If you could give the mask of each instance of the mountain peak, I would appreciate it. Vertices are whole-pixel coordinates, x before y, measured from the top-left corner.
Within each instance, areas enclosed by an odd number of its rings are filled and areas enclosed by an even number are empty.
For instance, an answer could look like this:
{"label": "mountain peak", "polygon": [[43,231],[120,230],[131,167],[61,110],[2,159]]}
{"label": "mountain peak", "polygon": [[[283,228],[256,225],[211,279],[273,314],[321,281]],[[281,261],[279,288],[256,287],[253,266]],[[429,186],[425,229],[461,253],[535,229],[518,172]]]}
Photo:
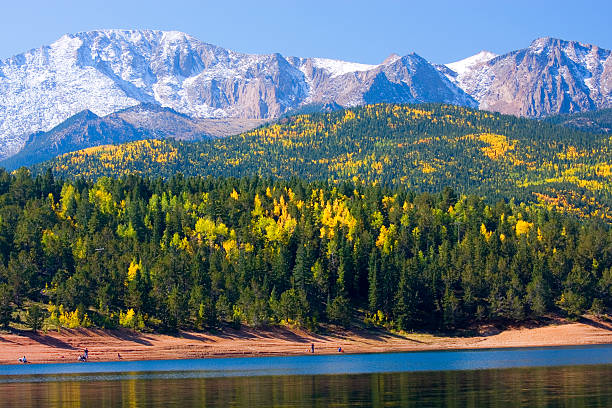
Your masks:
{"label": "mountain peak", "polygon": [[[565,51],[573,49],[594,50],[600,50],[599,46],[588,43],[584,43],[577,41],[570,41],[552,37],[542,37],[538,38],[531,43],[528,49],[529,50],[535,53],[542,53],[545,49],[556,48],[561,48]],[[609,50],[603,50],[607,52]]]}
{"label": "mountain peak", "polygon": [[540,52],[546,48],[554,47],[562,45],[569,42],[560,39],[546,36],[548,37],[541,37],[536,39],[530,44],[529,49],[535,52]]}
{"label": "mountain peak", "polygon": [[[518,116],[541,117],[553,114],[583,111],[609,107],[612,100],[610,88],[605,85],[612,79],[610,72],[605,69],[610,59],[611,52],[592,45],[550,37],[542,37],[533,41],[528,48],[511,52],[495,58],[484,64],[479,64],[457,76],[457,83],[478,101],[480,108]],[[453,64],[449,64],[449,68],[456,68]],[[559,89],[565,89],[560,94]]]}
{"label": "mountain peak", "polygon": [[117,40],[135,44],[146,42],[153,43],[174,43],[197,42],[202,42],[197,39],[184,32],[169,30],[171,31],[144,29],[96,29],[98,30],[83,31],[72,34],[65,34],[52,44],[60,44],[72,41],[78,39],[85,42],[103,39],[110,41],[115,41]]}
{"label": "mountain peak", "polygon": [[146,35],[163,35],[170,36],[179,37],[190,36],[182,31],[168,30],[140,29],[129,29],[111,28],[106,29],[98,29],[86,31],[78,32],[74,34],[74,36],[89,35],[102,35],[110,37],[115,36],[121,36],[125,37],[129,36]]}
{"label": "mountain peak", "polygon": [[392,63],[401,58],[401,56],[396,53],[391,53],[382,63],[382,65],[386,65]]}
{"label": "mountain peak", "polygon": [[444,64],[449,68],[455,72],[460,75],[464,73],[474,66],[484,63],[498,56],[497,54],[491,52],[486,50],[483,50],[478,53],[474,55],[464,59],[452,63]]}

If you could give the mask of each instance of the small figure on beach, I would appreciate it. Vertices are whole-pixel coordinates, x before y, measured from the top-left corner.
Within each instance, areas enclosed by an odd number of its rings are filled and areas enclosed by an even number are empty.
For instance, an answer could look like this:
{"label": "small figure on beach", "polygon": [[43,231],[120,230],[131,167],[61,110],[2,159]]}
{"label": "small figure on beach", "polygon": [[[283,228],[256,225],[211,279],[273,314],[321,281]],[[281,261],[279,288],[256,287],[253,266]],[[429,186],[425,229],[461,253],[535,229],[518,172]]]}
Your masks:
{"label": "small figure on beach", "polygon": [[338,352],[342,353],[343,352],[342,347],[339,347],[338,350]]}
{"label": "small figure on beach", "polygon": [[117,353],[117,355],[118,359],[122,359],[121,355],[119,354],[121,353]]}
{"label": "small figure on beach", "polygon": [[84,356],[87,361],[88,358],[88,350],[86,347],[84,351]]}
{"label": "small figure on beach", "polygon": [[313,342],[311,345],[311,353],[314,353],[315,347]]}
{"label": "small figure on beach", "polygon": [[26,363],[28,362],[25,355],[17,360],[20,360],[18,361],[22,363]]}

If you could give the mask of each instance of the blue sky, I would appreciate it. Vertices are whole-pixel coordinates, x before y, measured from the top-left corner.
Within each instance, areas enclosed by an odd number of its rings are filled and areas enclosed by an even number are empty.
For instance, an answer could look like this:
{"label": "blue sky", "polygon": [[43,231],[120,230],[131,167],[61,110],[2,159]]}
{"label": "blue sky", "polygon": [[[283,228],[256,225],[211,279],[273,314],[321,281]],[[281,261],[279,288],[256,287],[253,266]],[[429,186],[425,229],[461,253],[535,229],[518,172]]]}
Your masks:
{"label": "blue sky", "polygon": [[526,47],[536,37],[549,36],[595,44],[612,50],[612,0],[490,0],[486,1],[472,0],[439,1],[433,0],[311,0],[307,1],[277,0],[242,1],[170,0],[105,0],[101,1],[23,0],[4,2],[0,19],[0,59],[53,42],[63,34],[102,28],[146,28],[184,31],[204,41],[242,52],[253,53],[279,52],[284,55],[328,57],[366,63],[378,63],[391,53],[405,54],[415,52],[435,63],[451,62],[485,49],[498,53]]}

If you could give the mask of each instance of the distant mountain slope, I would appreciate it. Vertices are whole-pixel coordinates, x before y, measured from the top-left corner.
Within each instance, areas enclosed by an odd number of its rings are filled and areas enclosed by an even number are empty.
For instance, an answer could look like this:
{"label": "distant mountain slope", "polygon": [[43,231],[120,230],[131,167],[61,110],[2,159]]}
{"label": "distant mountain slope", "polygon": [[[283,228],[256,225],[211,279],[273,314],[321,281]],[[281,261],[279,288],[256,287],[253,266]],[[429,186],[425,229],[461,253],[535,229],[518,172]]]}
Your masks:
{"label": "distant mountain slope", "polygon": [[156,137],[153,133],[139,130],[116,115],[101,118],[89,110],[84,110],[47,132],[37,132],[30,135],[24,147],[19,153],[0,162],[0,166],[11,170],[21,166],[34,164],[54,157],[61,154],[97,145],[119,143]]}
{"label": "distant mountain slope", "polygon": [[185,143],[156,140],[130,143],[118,146],[104,146],[67,154],[35,168],[37,172],[49,167],[60,176],[115,177],[133,173],[155,176],[170,177],[178,171],[188,175],[239,176],[261,175],[282,178],[296,177],[325,180],[335,184],[344,180],[405,186],[422,191],[440,191],[447,185],[461,192],[470,192],[485,196],[492,200],[505,199],[524,200],[557,207],[576,214],[612,219],[610,140],[607,136],[585,133],[539,121],[524,119],[448,105],[403,105],[380,104],[322,114],[300,115],[281,119],[279,123],[259,128],[237,136],[193,143]]}
{"label": "distant mountain slope", "polygon": [[327,59],[286,57],[279,54],[259,55],[243,54],[205,43],[184,33],[148,30],[100,30],[64,36],[52,44],[0,61],[0,159],[17,153],[24,145],[29,134],[38,131],[47,131],[84,109],[102,116],[143,103],[159,104],[195,118],[238,119],[272,119],[305,105],[336,103],[345,106],[384,101],[401,102],[439,102],[475,106],[474,100],[422,58],[414,54],[399,58],[391,58],[378,65],[367,65]]}
{"label": "distant mountain slope", "polygon": [[469,59],[447,65],[439,70],[480,103],[479,108],[518,116],[541,117],[552,114],[569,113],[612,107],[612,52],[594,45],[545,37],[535,40],[529,47],[492,58],[488,55],[481,53]]}
{"label": "distant mountain slope", "polygon": [[191,141],[240,133],[262,124],[265,121],[253,119],[194,119],[170,109],[151,104],[142,104],[101,117],[88,110],[78,113],[47,132],[37,132],[29,136],[22,150],[15,155],[0,161],[0,165],[10,170],[23,166],[28,166],[48,160],[63,154],[100,145],[119,144],[132,141],[155,138],[172,138],[178,140]]}
{"label": "distant mountain slope", "polygon": [[573,114],[558,115],[545,118],[548,122],[570,127],[579,130],[597,133],[612,134],[612,109],[603,109],[595,111],[589,112],[584,112]]}

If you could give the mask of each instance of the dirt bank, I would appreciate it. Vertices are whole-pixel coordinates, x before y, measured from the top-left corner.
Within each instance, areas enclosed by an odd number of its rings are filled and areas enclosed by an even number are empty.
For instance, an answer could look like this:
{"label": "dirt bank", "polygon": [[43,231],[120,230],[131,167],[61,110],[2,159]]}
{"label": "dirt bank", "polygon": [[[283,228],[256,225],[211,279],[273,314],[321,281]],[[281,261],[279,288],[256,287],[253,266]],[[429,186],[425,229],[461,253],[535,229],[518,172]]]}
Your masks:
{"label": "dirt bank", "polygon": [[137,333],[128,330],[64,329],[61,333],[53,332],[35,334],[27,332],[0,334],[0,364],[15,364],[20,356],[25,355],[31,363],[75,362],[84,349],[89,349],[89,361],[118,361],[120,353],[122,360],[182,359],[191,358],[284,355],[297,355],[310,353],[311,344],[315,344],[315,352],[321,354],[337,353],[340,346],[347,353],[360,353],[427,350],[492,348],[600,344],[612,344],[612,321],[586,318],[576,322],[570,322],[555,318],[544,325],[512,328],[501,331],[494,329],[481,329],[482,334],[466,337],[450,337],[425,334],[411,334],[399,335],[382,331],[356,330],[352,331],[338,330],[319,335],[285,328],[232,330],[228,329],[216,334],[189,332],[181,332],[176,335]]}

